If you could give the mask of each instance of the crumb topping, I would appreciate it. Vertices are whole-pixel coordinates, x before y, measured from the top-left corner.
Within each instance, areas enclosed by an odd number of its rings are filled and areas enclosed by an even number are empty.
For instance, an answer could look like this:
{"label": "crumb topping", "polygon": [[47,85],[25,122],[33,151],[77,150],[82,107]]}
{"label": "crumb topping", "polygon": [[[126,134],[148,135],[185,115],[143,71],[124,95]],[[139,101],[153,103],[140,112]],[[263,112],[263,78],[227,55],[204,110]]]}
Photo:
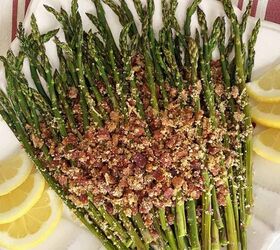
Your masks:
{"label": "crumb topping", "polygon": [[[61,141],[55,141],[46,123],[41,123],[41,129],[44,136],[43,141],[32,134],[31,138],[35,148],[40,149],[45,142],[50,149],[49,153],[53,160],[45,163],[48,170],[65,190],[69,199],[73,201],[76,206],[81,207],[88,206],[90,201],[97,206],[103,205],[109,213],[115,214],[121,208],[129,217],[141,213],[147,227],[152,225],[152,211],[154,207],[163,208],[167,211],[175,205],[176,197],[179,192],[184,200],[200,198],[204,190],[203,171],[207,171],[211,174],[216,191],[219,205],[225,205],[228,192],[225,179],[228,170],[231,166],[239,164],[236,149],[241,146],[237,131],[243,122],[242,101],[237,87],[233,87],[227,92],[222,84],[220,62],[213,62],[211,66],[213,74],[213,88],[220,101],[216,108],[217,119],[218,125],[214,127],[205,108],[197,110],[193,100],[199,98],[203,88],[201,80],[185,88],[179,96],[177,89],[167,82],[163,84],[169,97],[168,106],[155,113],[151,103],[151,94],[145,78],[145,67],[142,56],[136,55],[132,60],[134,64],[133,69],[137,82],[143,104],[145,119],[137,112],[137,103],[132,97],[127,99],[128,112],[124,115],[112,109],[109,104],[108,97],[104,98],[101,106],[108,117],[103,127],[90,126],[85,132],[83,131],[81,109],[78,90],[72,86],[68,91],[68,98],[71,99],[73,114],[80,125],[74,130],[69,128],[68,135]],[[229,113],[227,102],[231,98],[240,105],[240,109],[235,111],[231,121],[223,122],[223,116]],[[174,221],[174,216],[167,212],[167,220],[171,225]],[[96,82],[100,91],[105,88],[102,82]],[[161,89],[156,89],[157,94],[161,100]],[[227,138],[229,146],[225,146],[225,138]]]}

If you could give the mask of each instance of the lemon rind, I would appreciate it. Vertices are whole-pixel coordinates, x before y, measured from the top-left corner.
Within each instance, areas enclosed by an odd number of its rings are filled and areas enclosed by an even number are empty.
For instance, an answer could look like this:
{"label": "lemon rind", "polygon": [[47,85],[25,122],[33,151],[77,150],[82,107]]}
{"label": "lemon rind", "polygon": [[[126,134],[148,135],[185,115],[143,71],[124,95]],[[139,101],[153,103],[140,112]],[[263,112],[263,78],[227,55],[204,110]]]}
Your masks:
{"label": "lemon rind", "polygon": [[252,107],[251,110],[251,116],[253,120],[254,121],[259,124],[262,125],[269,127],[274,128],[280,129],[280,117],[279,115],[275,115],[271,113],[266,113],[259,111],[256,107]]}

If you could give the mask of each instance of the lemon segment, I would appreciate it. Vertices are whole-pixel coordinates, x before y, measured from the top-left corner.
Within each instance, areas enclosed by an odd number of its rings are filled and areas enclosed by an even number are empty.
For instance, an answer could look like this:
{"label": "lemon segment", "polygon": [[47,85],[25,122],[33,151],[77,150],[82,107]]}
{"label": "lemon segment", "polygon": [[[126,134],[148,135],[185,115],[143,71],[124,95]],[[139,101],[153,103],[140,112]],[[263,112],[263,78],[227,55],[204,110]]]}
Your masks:
{"label": "lemon segment", "polygon": [[248,94],[254,99],[261,102],[269,103],[273,103],[280,102],[280,65],[265,73],[263,76],[256,80],[251,82],[246,85]]}
{"label": "lemon segment", "polygon": [[251,102],[251,111],[252,119],[257,123],[261,125],[273,128],[279,128],[280,130],[280,103],[271,104]]}
{"label": "lemon segment", "polygon": [[32,172],[29,176],[21,185],[9,193],[5,195],[0,196],[0,224],[8,223],[13,221],[17,219],[29,211],[40,198],[44,190],[45,182],[43,178],[39,173]]}
{"label": "lemon segment", "polygon": [[17,153],[9,157],[8,159],[0,161],[0,196],[4,195],[15,189],[19,186],[26,180],[30,173],[32,169],[32,163],[30,159],[28,157],[25,152],[21,151],[19,154],[17,151]]}
{"label": "lemon segment", "polygon": [[41,197],[38,201],[28,212],[18,219],[10,223],[0,225],[0,245],[9,249],[16,250],[22,250],[29,249],[34,247],[43,241],[53,232],[57,225],[61,217],[62,213],[62,203],[53,191],[48,188],[43,193]]}
{"label": "lemon segment", "polygon": [[280,163],[280,130],[278,129],[269,128],[261,132],[255,136],[254,135],[253,142],[253,148],[256,153],[262,157],[268,160],[272,161],[276,163]]}

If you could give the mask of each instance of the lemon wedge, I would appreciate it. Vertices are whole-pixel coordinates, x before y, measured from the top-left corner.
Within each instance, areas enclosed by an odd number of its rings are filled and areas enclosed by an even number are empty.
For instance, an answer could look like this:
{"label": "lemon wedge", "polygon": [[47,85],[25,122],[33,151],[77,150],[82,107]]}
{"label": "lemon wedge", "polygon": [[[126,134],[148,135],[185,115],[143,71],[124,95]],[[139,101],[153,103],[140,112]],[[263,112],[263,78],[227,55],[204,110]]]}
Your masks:
{"label": "lemon wedge", "polygon": [[0,161],[0,196],[4,195],[16,188],[24,182],[29,175],[32,169],[32,163],[31,161],[26,154],[22,151],[19,153],[17,153],[9,157],[8,159]]}
{"label": "lemon wedge", "polygon": [[9,249],[18,250],[22,250],[29,249],[34,247],[46,239],[55,229],[61,217],[62,213],[62,203],[53,191],[48,188],[43,193],[39,200],[28,212],[18,219],[10,223],[0,225],[0,245]]}
{"label": "lemon wedge", "polygon": [[264,103],[258,102],[260,103],[255,102],[251,102],[251,111],[252,119],[257,123],[261,125],[273,128],[280,128],[280,103],[270,104]]}
{"label": "lemon wedge", "polygon": [[280,102],[280,65],[265,73],[262,77],[258,79],[247,84],[247,91],[249,95],[250,96],[254,99],[261,102],[270,103]]}
{"label": "lemon wedge", "polygon": [[40,174],[33,171],[29,176],[20,186],[13,190],[9,193],[0,197],[0,224],[7,223],[11,222],[17,219],[26,213],[40,198],[44,190],[45,182],[43,178]]}
{"label": "lemon wedge", "polygon": [[254,135],[253,144],[253,148],[256,153],[266,159],[277,163],[280,163],[280,130],[278,129],[271,128],[264,130],[255,136]]}

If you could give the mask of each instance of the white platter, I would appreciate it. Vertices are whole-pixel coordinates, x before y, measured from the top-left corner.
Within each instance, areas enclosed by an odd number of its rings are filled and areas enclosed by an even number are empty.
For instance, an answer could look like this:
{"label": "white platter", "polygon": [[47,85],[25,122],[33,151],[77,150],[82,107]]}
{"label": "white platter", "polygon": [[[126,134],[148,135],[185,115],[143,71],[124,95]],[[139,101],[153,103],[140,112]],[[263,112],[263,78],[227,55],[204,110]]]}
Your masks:
{"label": "white platter", "polygon": [[[254,159],[255,175],[255,204],[253,221],[251,226],[248,231],[249,250],[280,250],[280,164],[274,164],[255,155]],[[67,209],[65,207],[63,218],[53,235],[35,249],[40,250],[96,250],[102,248],[101,244],[93,237],[89,234],[85,228],[82,228],[78,222],[73,220]],[[268,69],[280,63],[280,28],[276,25],[263,21],[256,47],[256,61],[253,76],[255,77],[260,75]],[[30,6],[23,25],[29,30],[29,22],[31,14],[35,12],[41,32],[44,32],[59,27],[55,19],[44,9],[43,4],[46,4],[58,8],[62,7],[69,10],[71,0],[33,0]],[[0,121],[0,160],[6,157],[18,148],[19,144],[9,129],[4,122]],[[205,12],[209,20],[213,21],[213,17],[224,14],[219,2],[214,0],[203,0],[201,6]],[[80,9],[85,29],[93,28],[84,13],[95,11],[94,6],[90,0],[79,0]],[[120,30],[120,26],[117,18],[110,9],[105,8],[109,24],[112,28],[114,36],[118,37]],[[186,7],[190,4],[191,0],[178,0],[179,4],[177,15],[179,22],[183,23]],[[156,8],[156,12],[154,18],[154,25],[157,30],[161,24],[160,0],[155,0]],[[54,55],[54,45],[49,43],[47,49],[53,65],[57,66],[57,61]],[[0,87],[5,85],[4,71],[1,64],[0,66]],[[249,24],[249,31],[252,29],[255,19],[250,17]],[[12,45],[13,50],[17,50],[18,44],[16,40]],[[128,4],[132,7],[132,1],[128,0]],[[27,72],[27,78],[31,78]],[[196,22],[196,18],[194,18],[194,25]]]}

